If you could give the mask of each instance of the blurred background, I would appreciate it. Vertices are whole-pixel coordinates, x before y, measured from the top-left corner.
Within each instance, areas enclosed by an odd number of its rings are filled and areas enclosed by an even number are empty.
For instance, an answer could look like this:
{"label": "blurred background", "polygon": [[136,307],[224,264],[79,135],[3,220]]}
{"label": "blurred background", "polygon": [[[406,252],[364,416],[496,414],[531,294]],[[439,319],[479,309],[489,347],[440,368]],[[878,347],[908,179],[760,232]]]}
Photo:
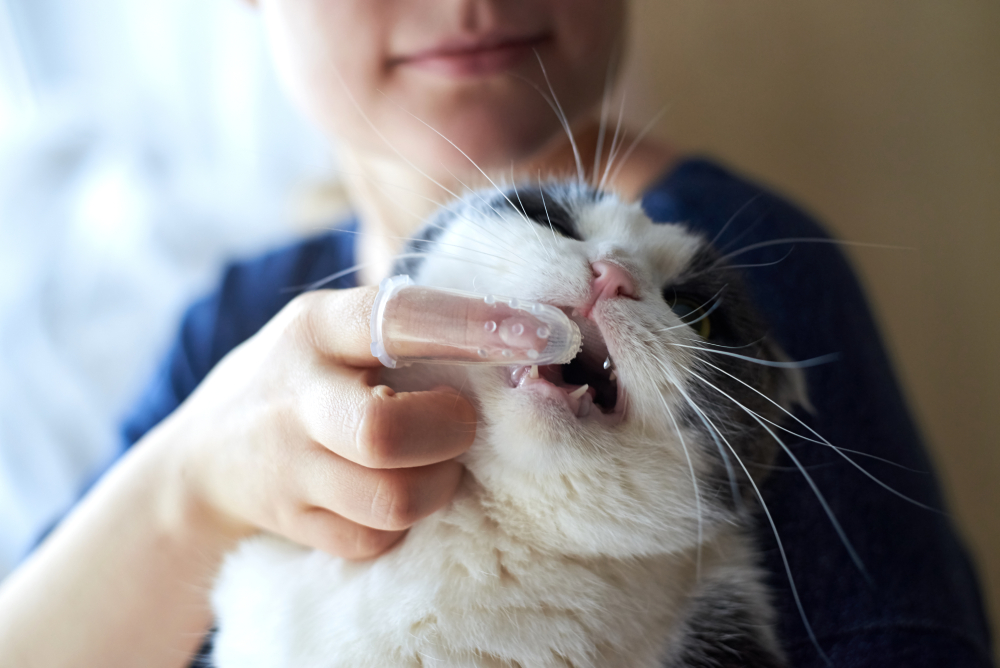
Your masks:
{"label": "blurred background", "polygon": [[237,0],[0,0],[0,574],[5,573],[118,451],[117,422],[151,374],[174,331],[182,307],[214,282],[223,261],[291,238],[289,203],[301,187],[330,179],[331,161],[324,141],[289,108],[274,79],[255,12]]}
{"label": "blurred background", "polygon": [[[167,344],[184,304],[212,285],[224,260],[274,245],[323,223],[337,206],[336,165],[323,140],[288,106],[273,76],[254,12],[236,0],[0,0],[0,578],[117,452],[116,424]],[[711,155],[793,198],[824,221],[843,239],[904,247],[912,250],[848,249],[869,291],[902,381],[942,476],[950,505],[977,561],[994,610],[1000,610],[1000,267],[1000,4],[992,0],[887,0],[711,2],[703,0],[633,0],[634,46],[624,80],[628,113],[638,128],[666,109],[654,131],[689,153]]]}

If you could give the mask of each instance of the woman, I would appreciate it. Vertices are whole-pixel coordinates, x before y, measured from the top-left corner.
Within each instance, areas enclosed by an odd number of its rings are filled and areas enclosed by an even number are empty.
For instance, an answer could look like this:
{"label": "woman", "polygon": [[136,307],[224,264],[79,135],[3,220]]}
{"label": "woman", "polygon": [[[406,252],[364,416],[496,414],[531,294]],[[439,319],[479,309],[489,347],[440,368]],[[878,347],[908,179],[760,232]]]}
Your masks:
{"label": "woman", "polygon": [[[349,559],[371,558],[390,548],[413,523],[448,502],[462,472],[454,460],[473,440],[474,409],[453,389],[398,394],[373,384],[377,362],[369,354],[367,320],[374,292],[368,285],[385,275],[400,241],[417,227],[422,213],[479,178],[478,167],[498,175],[576,174],[577,158],[545,96],[550,88],[578,141],[582,166],[606,164],[607,146],[597,156],[599,104],[623,33],[625,0],[524,0],[380,1],[260,0],[260,9],[282,77],[299,106],[338,144],[357,216],[356,229],[315,239],[232,269],[217,294],[193,307],[168,362],[126,428],[135,444],[0,591],[0,665],[186,666],[211,624],[206,591],[223,555],[240,539],[262,529]],[[816,642],[839,665],[989,665],[988,642],[973,575],[947,521],[881,489],[824,447],[801,452],[819,481],[874,585],[866,581],[799,474],[775,474],[767,501],[773,510]],[[837,252],[818,244],[793,253],[779,268],[750,274],[751,287],[786,350],[799,359],[839,350],[843,359],[810,377],[817,414],[813,427],[831,441],[925,471],[929,467],[896,388],[859,290]],[[641,197],[654,219],[687,220],[708,235],[730,232],[742,248],[767,239],[821,235],[815,225],[782,201],[704,162],[678,161],[668,148],[641,140],[608,184],[627,197]],[[794,665],[821,665],[822,659],[798,613],[773,542],[760,530],[782,620],[780,633]],[[887,484],[919,502],[940,506],[934,481],[881,467],[874,472]],[[346,273],[333,288],[292,298],[280,290],[346,270],[358,260],[359,277]],[[753,263],[770,261],[766,249]]]}

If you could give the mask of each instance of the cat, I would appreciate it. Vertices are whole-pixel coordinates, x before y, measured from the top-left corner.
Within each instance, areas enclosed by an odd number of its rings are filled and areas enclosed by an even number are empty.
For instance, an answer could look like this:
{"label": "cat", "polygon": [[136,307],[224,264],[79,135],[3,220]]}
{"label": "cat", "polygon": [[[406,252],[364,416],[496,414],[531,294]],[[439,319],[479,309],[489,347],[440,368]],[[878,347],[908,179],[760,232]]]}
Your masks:
{"label": "cat", "polygon": [[615,667],[626,668],[736,666],[775,668],[786,665],[773,628],[774,614],[751,535],[758,487],[776,450],[769,431],[794,404],[807,404],[803,376],[768,337],[743,288],[737,270],[728,268],[707,240],[678,224],[654,224],[638,205],[579,183],[555,182],[476,192],[444,208],[411,240],[396,268],[419,284],[512,296],[559,306],[583,331],[583,351],[569,365],[538,367],[470,367],[426,365],[384,371],[382,382],[400,391],[452,384],[474,403],[479,419],[475,443],[461,459],[467,471],[452,503],[414,526],[400,544],[377,560],[351,563],[265,534],[246,540],[226,560],[212,595],[218,626],[212,662],[220,668]]}

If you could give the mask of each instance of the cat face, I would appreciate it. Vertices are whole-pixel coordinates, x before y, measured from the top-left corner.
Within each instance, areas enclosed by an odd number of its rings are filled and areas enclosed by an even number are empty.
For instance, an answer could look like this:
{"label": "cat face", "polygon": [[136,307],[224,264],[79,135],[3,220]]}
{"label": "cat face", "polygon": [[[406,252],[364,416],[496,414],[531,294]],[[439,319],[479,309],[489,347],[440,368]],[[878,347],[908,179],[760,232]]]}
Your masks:
{"label": "cat face", "polygon": [[395,380],[405,384],[407,376],[428,383],[450,382],[474,399],[480,419],[476,441],[463,462],[481,486],[497,521],[512,524],[539,546],[571,554],[625,556],[686,549],[710,537],[721,525],[736,520],[752,493],[749,475],[772,458],[767,429],[802,390],[797,372],[766,365],[782,358],[750,304],[735,270],[727,269],[705,240],[678,225],[653,224],[639,206],[582,186],[561,184],[518,188],[502,193],[475,193],[439,213],[412,241],[399,270],[425,285],[518,297],[559,306],[579,324],[584,337],[584,350],[570,364],[541,367],[427,367],[400,372]]}

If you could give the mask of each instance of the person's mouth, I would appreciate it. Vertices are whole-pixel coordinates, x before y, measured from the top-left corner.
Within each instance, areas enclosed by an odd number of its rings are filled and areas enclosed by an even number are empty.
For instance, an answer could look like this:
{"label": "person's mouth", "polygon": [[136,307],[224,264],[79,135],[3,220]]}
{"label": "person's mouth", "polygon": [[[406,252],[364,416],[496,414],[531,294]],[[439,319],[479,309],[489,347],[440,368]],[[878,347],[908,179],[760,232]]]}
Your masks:
{"label": "person's mouth", "polygon": [[484,35],[471,38],[458,38],[442,40],[430,48],[418,50],[409,54],[390,58],[389,65],[413,67],[427,72],[450,77],[477,77],[493,75],[507,71],[535,50],[547,44],[552,38],[551,33],[546,31],[525,35],[512,36],[494,35]]}

